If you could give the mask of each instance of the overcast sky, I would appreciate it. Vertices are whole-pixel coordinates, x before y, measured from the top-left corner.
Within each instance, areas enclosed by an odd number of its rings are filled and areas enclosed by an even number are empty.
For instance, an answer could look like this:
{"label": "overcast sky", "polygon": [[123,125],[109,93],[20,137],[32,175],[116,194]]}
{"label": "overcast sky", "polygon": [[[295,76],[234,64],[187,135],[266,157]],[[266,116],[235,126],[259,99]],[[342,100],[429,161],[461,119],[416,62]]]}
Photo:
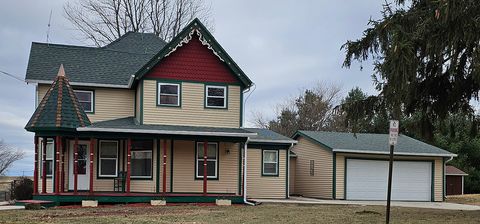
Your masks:
{"label": "overcast sky", "polygon": [[[283,1],[273,0],[269,1],[247,0],[238,1],[210,0],[215,29],[214,36],[244,71],[256,83],[256,88],[246,105],[246,121],[252,121],[253,112],[259,112],[272,117],[274,105],[288,97],[298,94],[301,89],[312,87],[320,81],[341,86],[344,94],[356,85],[371,94],[375,93],[371,78],[371,65],[365,65],[361,72],[357,63],[350,70],[341,67],[345,53],[339,49],[345,41],[359,38],[366,27],[369,17],[379,19],[382,1],[367,0],[359,1],[340,0],[336,1]],[[45,42],[50,11],[53,10],[50,32],[50,43],[85,45],[78,33],[63,16],[64,0],[50,0],[46,1],[30,0],[8,0],[0,2],[0,70],[8,72],[24,79],[31,42]],[[20,148],[26,152],[26,157],[17,163],[8,171],[8,175],[32,175],[33,167],[33,135],[23,129],[34,110],[34,85],[28,85],[0,73],[0,138],[10,145]]]}

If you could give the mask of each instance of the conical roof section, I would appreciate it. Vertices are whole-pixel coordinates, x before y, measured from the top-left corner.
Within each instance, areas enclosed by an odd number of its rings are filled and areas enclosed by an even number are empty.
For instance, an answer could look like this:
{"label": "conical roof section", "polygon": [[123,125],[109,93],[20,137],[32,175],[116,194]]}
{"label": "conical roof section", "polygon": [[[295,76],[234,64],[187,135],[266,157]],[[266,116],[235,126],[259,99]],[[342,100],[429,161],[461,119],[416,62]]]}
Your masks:
{"label": "conical roof section", "polygon": [[44,131],[67,130],[73,131],[78,127],[82,127],[91,125],[91,123],[83,109],[79,103],[77,98],[65,74],[63,63],[60,67],[56,78],[38,106],[26,126],[25,129],[32,132],[39,131]]}

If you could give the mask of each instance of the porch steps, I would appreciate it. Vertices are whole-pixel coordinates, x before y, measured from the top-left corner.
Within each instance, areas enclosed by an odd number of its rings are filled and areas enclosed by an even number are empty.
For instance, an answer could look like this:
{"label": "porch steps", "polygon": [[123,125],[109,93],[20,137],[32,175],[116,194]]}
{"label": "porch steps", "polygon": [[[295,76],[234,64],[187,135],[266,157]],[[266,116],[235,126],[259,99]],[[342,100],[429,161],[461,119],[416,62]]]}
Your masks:
{"label": "porch steps", "polygon": [[27,204],[38,204],[44,207],[50,207],[55,206],[55,202],[54,201],[40,200],[18,200],[20,201],[16,201],[15,205],[21,205],[25,206]]}

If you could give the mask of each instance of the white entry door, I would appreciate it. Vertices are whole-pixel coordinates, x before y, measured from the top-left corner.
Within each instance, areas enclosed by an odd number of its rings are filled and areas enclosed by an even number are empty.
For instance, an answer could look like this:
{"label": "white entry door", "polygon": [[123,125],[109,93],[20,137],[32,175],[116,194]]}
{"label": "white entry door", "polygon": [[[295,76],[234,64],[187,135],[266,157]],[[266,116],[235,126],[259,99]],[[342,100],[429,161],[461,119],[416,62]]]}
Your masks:
{"label": "white entry door", "polygon": [[[388,161],[377,160],[347,159],[346,180],[346,200],[387,200]],[[432,162],[414,161],[395,161],[393,168],[392,191],[392,200],[413,201],[431,201],[431,180]]]}
{"label": "white entry door", "polygon": [[[77,190],[89,190],[90,170],[90,145],[88,141],[78,141],[78,163]],[[74,141],[70,141],[69,160],[69,190],[74,190]]]}

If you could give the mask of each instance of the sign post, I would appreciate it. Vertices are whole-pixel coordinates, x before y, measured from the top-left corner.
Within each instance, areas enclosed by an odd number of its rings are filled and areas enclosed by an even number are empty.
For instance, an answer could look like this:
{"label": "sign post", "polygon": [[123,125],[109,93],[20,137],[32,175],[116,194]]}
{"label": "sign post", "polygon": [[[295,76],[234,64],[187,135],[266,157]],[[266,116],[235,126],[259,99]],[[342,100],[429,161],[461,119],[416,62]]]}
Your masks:
{"label": "sign post", "polygon": [[390,154],[389,163],[389,174],[388,179],[387,200],[386,219],[386,223],[389,224],[390,222],[390,211],[391,197],[392,181],[393,165],[393,161],[394,147],[397,143],[399,130],[399,124],[398,120],[390,120],[389,135]]}

